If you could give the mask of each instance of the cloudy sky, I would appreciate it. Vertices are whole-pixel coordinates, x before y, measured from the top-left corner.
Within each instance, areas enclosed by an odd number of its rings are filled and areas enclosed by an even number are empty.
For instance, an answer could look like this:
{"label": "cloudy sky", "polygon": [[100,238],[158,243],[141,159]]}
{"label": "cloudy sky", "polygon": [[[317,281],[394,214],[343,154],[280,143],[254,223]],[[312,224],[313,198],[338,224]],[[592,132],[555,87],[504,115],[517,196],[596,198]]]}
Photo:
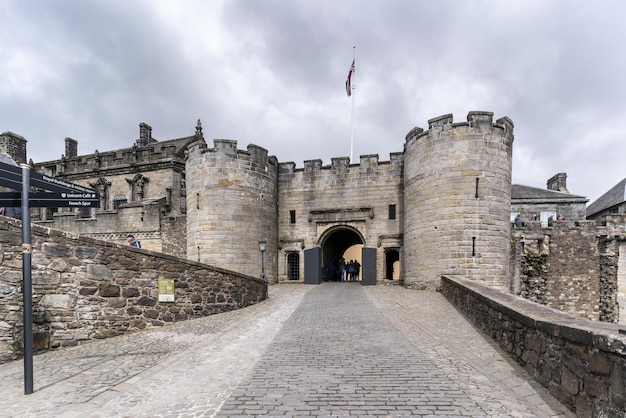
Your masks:
{"label": "cloudy sky", "polygon": [[366,154],[379,154],[381,161],[388,161],[390,152],[402,152],[405,136],[415,125],[427,129],[429,119],[453,112],[455,121],[464,121],[470,110],[494,111],[494,120],[507,115],[514,121],[513,183],[545,188],[547,178],[559,172],[567,172],[569,192],[594,200],[626,176],[626,56],[624,52],[626,4],[623,0],[514,0],[223,0],[2,0],[0,8],[0,132],[11,131],[28,139],[28,157],[37,162],[59,159],[64,152],[64,137],[79,140],[79,155],[133,146],[142,121],[152,126],[154,139],[163,140],[193,135],[197,119],[201,119],[205,138],[211,147],[213,138],[235,139],[242,150],[252,143],[266,148],[282,162],[293,161],[301,168],[304,160],[319,159],[329,165],[331,157],[351,156],[352,102],[345,93],[345,81],[356,45],[354,141],[353,161]]}

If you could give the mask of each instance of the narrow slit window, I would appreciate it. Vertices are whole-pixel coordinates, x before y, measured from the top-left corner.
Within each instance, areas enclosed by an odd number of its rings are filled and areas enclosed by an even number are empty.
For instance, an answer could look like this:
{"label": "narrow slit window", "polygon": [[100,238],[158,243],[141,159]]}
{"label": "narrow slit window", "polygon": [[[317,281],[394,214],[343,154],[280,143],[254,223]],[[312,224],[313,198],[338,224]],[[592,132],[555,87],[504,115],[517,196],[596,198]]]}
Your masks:
{"label": "narrow slit window", "polygon": [[389,206],[389,219],[392,220],[396,219],[396,205],[394,204],[390,205]]}
{"label": "narrow slit window", "polygon": [[296,222],[296,211],[294,210],[290,210],[290,222],[291,224],[295,224]]}

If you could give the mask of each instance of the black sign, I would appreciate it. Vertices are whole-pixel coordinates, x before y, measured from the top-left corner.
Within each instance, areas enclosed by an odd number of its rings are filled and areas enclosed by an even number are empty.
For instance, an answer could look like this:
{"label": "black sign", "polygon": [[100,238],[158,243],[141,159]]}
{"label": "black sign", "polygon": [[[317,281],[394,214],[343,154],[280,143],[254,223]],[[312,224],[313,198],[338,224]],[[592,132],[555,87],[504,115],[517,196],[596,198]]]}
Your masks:
{"label": "black sign", "polygon": [[[80,208],[89,207],[99,207],[99,201],[98,193],[94,190],[53,177],[30,171],[30,186],[42,190],[46,190],[49,192],[29,192],[29,207],[76,207]],[[13,190],[21,190],[22,186],[22,168],[5,163],[0,162],[0,186],[6,187]],[[21,207],[21,192],[12,191],[8,192],[0,193],[0,207]]]}
{"label": "black sign", "polygon": [[[97,193],[93,192],[88,193],[46,192],[29,192],[29,207],[36,207],[99,207],[99,199]],[[21,207],[21,193],[17,192],[5,192],[0,194],[0,207]]]}

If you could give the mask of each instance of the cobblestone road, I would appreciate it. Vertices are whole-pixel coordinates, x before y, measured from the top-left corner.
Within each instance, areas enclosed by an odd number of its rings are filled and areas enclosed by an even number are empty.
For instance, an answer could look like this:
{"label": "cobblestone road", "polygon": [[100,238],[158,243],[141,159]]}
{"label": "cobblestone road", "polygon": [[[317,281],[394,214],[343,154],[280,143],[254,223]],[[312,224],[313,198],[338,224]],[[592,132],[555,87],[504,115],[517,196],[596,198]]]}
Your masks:
{"label": "cobblestone road", "polygon": [[317,286],[290,283],[270,287],[270,299],[258,305],[236,311],[109,339],[35,356],[34,363],[35,394],[24,395],[22,361],[0,365],[1,386],[0,416],[127,417],[295,416],[384,416],[567,417],[573,416],[520,368],[505,357],[496,346],[484,338],[438,293],[407,290],[397,286],[361,286],[356,283],[327,283]]}

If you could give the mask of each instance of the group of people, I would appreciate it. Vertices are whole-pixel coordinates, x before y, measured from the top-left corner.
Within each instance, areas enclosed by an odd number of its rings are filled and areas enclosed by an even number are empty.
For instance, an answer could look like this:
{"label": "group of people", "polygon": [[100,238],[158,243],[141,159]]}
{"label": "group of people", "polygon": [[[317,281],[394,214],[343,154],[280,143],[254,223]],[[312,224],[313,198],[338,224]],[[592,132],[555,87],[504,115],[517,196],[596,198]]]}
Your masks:
{"label": "group of people", "polygon": [[328,266],[328,281],[357,281],[359,276],[361,264],[356,260],[350,260],[347,264],[342,257],[337,263],[333,257]]}
{"label": "group of people", "polygon": [[[520,213],[517,213],[515,217],[513,222],[513,226],[516,228],[520,228],[524,226],[525,226],[522,220]],[[554,215],[550,215],[547,221],[548,226],[553,226],[554,220],[555,222]],[[562,214],[558,214],[556,218],[557,221],[563,221],[566,219],[565,218]],[[533,213],[532,218],[533,221],[537,221],[537,215]]]}

